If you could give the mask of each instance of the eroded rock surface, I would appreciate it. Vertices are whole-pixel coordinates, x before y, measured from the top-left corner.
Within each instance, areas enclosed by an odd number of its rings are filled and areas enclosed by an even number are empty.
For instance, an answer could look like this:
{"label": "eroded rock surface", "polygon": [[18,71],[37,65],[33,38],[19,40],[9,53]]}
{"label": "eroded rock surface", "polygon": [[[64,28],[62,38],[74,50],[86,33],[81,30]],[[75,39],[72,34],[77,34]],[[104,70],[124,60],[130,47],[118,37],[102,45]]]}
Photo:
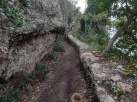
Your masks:
{"label": "eroded rock surface", "polygon": [[[29,6],[25,6],[20,2],[16,0],[14,0],[14,4],[13,5],[20,10],[21,16],[24,20],[25,22],[23,26],[19,28],[16,29],[8,28],[8,30],[3,33],[0,32],[0,77],[6,79],[7,79],[14,73],[20,70],[24,70],[27,72],[33,70],[36,61],[40,61],[42,57],[50,51],[55,40],[57,34],[63,33],[65,29],[65,23],[64,25],[65,16],[64,11],[66,6],[65,5],[65,0],[30,0],[30,2]],[[7,22],[5,17],[0,22],[8,25],[8,20]]]}

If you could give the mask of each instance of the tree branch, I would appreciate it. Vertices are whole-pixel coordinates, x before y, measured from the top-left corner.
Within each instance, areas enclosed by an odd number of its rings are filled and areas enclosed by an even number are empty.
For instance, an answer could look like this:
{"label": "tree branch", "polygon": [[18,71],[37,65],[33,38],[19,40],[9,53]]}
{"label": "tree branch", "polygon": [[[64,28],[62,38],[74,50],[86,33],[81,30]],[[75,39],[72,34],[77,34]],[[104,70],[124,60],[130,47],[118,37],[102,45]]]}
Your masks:
{"label": "tree branch", "polygon": [[133,13],[128,5],[127,0],[125,0],[126,2],[126,9],[132,16],[132,12]]}
{"label": "tree branch", "polygon": [[133,33],[126,30],[123,31],[130,36],[135,42],[137,42],[137,38],[132,34]]}
{"label": "tree branch", "polygon": [[114,43],[119,36],[124,32],[124,28],[125,30],[133,21],[137,15],[137,10],[136,10],[131,14],[133,15],[130,15],[128,20],[127,21],[117,32],[112,38],[109,42],[106,48],[105,49],[99,56],[105,56],[106,53],[112,48]]}

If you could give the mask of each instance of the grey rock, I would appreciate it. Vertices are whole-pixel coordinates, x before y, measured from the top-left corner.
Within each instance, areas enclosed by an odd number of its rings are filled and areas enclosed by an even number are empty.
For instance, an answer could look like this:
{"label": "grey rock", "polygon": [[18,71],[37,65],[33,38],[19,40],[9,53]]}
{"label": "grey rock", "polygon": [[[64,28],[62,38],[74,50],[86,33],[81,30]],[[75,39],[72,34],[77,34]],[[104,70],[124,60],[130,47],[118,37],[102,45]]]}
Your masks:
{"label": "grey rock", "polygon": [[116,100],[119,98],[116,96],[113,98]]}
{"label": "grey rock", "polygon": [[91,65],[90,71],[91,70],[93,74],[95,79],[101,80],[106,77],[106,75],[103,71],[102,64],[94,63]]}
{"label": "grey rock", "polygon": [[98,87],[97,86],[97,91],[98,97],[100,101],[101,102],[115,102],[113,98],[109,95],[107,93],[104,88]]}
{"label": "grey rock", "polygon": [[110,79],[114,81],[118,81],[122,79],[122,77],[120,75],[116,74],[116,75],[111,77]]}
{"label": "grey rock", "polygon": [[122,65],[118,65],[115,70],[118,72],[121,72],[119,73],[124,74],[125,69],[124,69]]}
{"label": "grey rock", "polygon": [[[55,40],[57,32],[58,33],[64,33],[65,27],[65,23],[66,17],[64,16],[65,14],[66,5],[65,4],[66,0],[30,0],[30,3],[28,7],[24,7],[18,0],[15,0],[16,4],[11,4],[13,5],[20,10],[20,13],[25,22],[23,26],[16,29],[14,28],[9,28],[9,30],[4,33],[0,33],[0,77],[7,79],[13,74],[19,71],[31,72],[34,68],[35,64],[35,62],[40,61],[46,54],[52,50],[52,46]],[[5,18],[0,22],[8,26],[9,22],[5,22],[7,18]]]}
{"label": "grey rock", "polygon": [[122,69],[124,67],[122,65],[118,65],[117,67],[118,69]]}
{"label": "grey rock", "polygon": [[124,92],[129,93],[132,91],[133,87],[130,85],[122,82],[118,82],[117,84],[117,88],[118,87],[124,91]]}
{"label": "grey rock", "polygon": [[84,68],[83,68],[87,73],[90,77],[90,78],[93,82],[95,86],[97,96],[100,102],[115,102],[115,100],[111,97],[113,96],[109,95],[105,89],[105,88],[99,86],[99,83],[103,80],[105,80],[108,75],[106,73],[110,71],[109,70],[106,72],[107,68],[110,68],[108,66],[106,69],[106,66],[109,64],[105,64],[103,65],[105,66],[101,66],[104,64],[96,63],[97,60],[98,62],[99,58],[94,56],[89,50],[89,46],[75,38],[71,35],[67,35],[69,41],[76,47],[79,52],[80,59],[82,64],[83,64]]}

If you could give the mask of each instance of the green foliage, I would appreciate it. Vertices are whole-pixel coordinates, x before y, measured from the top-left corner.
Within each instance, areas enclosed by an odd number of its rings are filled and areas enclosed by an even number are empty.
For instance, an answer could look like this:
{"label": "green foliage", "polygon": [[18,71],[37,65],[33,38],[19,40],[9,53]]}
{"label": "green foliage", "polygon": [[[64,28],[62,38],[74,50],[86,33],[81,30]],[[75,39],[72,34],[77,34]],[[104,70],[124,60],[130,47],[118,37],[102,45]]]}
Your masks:
{"label": "green foliage", "polygon": [[132,0],[88,0],[89,7],[87,8],[91,8],[92,6],[92,9],[89,9],[92,11],[88,11],[94,14],[98,14],[104,12],[106,12],[108,16],[114,16],[118,18],[121,18],[122,16],[122,18],[129,15],[129,11],[127,10],[125,5],[122,4],[126,4],[126,1],[129,7],[130,7],[131,11],[134,11],[137,7],[137,2],[135,2]]}
{"label": "green foliage", "polygon": [[48,55],[46,57],[47,60],[55,60],[57,57],[56,51],[52,50],[54,51],[50,51],[52,52]]}
{"label": "green foliage", "polygon": [[94,30],[96,31],[89,31],[87,32],[88,33],[80,34],[79,39],[91,46],[92,49],[95,50],[102,51],[104,49],[108,42],[108,36],[105,30],[105,28],[101,27],[99,27],[99,31]]}
{"label": "green foliage", "polygon": [[127,70],[126,68],[125,75],[130,76],[136,77],[137,75],[137,65],[132,64],[134,65],[130,66]]}
{"label": "green foliage", "polygon": [[0,102],[20,102],[20,97],[23,92],[28,93],[31,91],[30,87],[32,87],[36,82],[41,81],[46,78],[47,75],[49,71],[48,66],[45,64],[40,63],[36,63],[35,68],[33,72],[29,74],[27,74],[24,72],[18,72],[14,74],[7,84],[2,87],[4,87],[2,93],[2,95],[0,97]]}
{"label": "green foliage", "polygon": [[95,89],[94,85],[91,81],[91,80],[88,79],[87,81],[89,85],[90,86],[86,89],[86,93],[85,93],[88,98],[90,99],[89,102],[95,101],[96,100],[95,97],[96,99],[95,94]]}
{"label": "green foliage", "polygon": [[18,72],[14,74],[13,77],[9,83],[11,85],[15,88],[17,88],[21,90],[25,90],[28,84],[32,84],[34,81],[34,79],[32,75],[30,74],[26,74],[23,72]]}
{"label": "green foliage", "polygon": [[116,87],[115,89],[114,87],[113,93],[117,95],[124,95],[124,93],[120,88]]}
{"label": "green foliage", "polygon": [[[137,52],[137,48],[136,44],[133,43],[133,40],[132,40],[127,37],[126,39],[128,39],[128,41],[124,39],[126,38],[123,39],[124,35],[123,37],[119,38],[119,42],[118,40],[115,45],[107,54],[107,56],[111,59],[121,63],[122,64],[131,65],[136,63],[137,61],[137,53],[136,50]],[[129,46],[127,48],[127,45],[131,45]]]}
{"label": "green foliage", "polygon": [[71,22],[72,24],[73,19],[72,18],[72,14],[70,14],[72,13],[68,14],[68,17],[67,22],[70,27]]}
{"label": "green foliage", "polygon": [[57,56],[57,52],[65,52],[65,46],[62,40],[61,36],[58,36],[57,40],[56,40],[53,45],[53,49],[46,57],[45,55],[45,60],[51,60],[49,61],[53,60],[56,60]]}
{"label": "green foliage", "polygon": [[116,0],[110,0],[112,1],[108,0],[86,0],[88,1],[88,5],[89,5],[87,9],[87,12],[89,12],[93,14],[97,14],[101,13],[105,11],[110,12],[111,11],[111,7]]}
{"label": "green foliage", "polygon": [[85,32],[85,20],[84,19],[80,19],[80,30],[81,32]]}
{"label": "green foliage", "polygon": [[38,62],[37,64],[36,62],[34,74],[35,76],[41,78],[39,79],[44,79],[47,75],[49,71],[48,66],[49,65],[43,64]]}
{"label": "green foliage", "polygon": [[117,87],[116,86],[113,90],[113,92],[115,95],[120,96],[121,99],[125,99],[126,97],[125,96],[125,92],[121,89]]}
{"label": "green foliage", "polygon": [[102,84],[103,83],[105,85],[111,85],[111,82],[108,80],[103,80]]}
{"label": "green foliage", "polygon": [[93,88],[87,88],[86,91],[86,95],[89,96],[91,97],[89,98],[94,98],[95,96],[94,97],[94,92]]}
{"label": "green foliage", "polygon": [[[98,15],[104,13],[109,17],[113,17],[116,18],[116,21],[114,21],[113,26],[114,26],[118,29],[119,29],[124,26],[129,19],[129,17],[133,17],[131,16],[137,11],[137,2],[135,2],[132,0],[88,0],[88,5],[87,11],[88,13],[92,13],[94,15]],[[134,19],[130,25],[124,28],[124,30],[119,37],[115,44],[119,51],[119,49],[121,49],[123,54],[127,55],[133,58],[134,61],[137,60],[137,57],[133,57],[136,56],[137,48],[136,44],[137,40],[133,39],[137,37],[137,30],[136,25],[137,21],[136,19],[137,15],[133,16]],[[93,9],[90,9],[91,8]]]}
{"label": "green foliage", "polygon": [[137,85],[134,85],[134,87],[137,91]]}
{"label": "green foliage", "polygon": [[0,102],[20,102],[20,92],[17,88],[17,90],[11,93],[12,94],[6,93],[4,93],[0,98]]}
{"label": "green foliage", "polygon": [[64,52],[65,50],[64,43],[60,40],[61,41],[57,40],[54,44],[53,49],[54,51],[59,52]]}
{"label": "green foliage", "polygon": [[98,15],[94,15],[90,13],[85,13],[84,15],[80,15],[78,20],[76,21],[76,25],[74,31],[72,33],[73,35],[82,41],[88,44],[89,46],[90,44],[91,49],[94,50],[102,51],[104,49],[108,42],[109,38],[107,34],[107,32],[105,26],[105,25],[109,23],[109,20],[104,13]]}
{"label": "green foliage", "polygon": [[127,56],[131,58],[130,59],[132,63],[136,63],[137,61],[137,55],[136,57],[137,53],[137,46],[136,41],[132,40],[133,39],[128,36],[129,35],[124,34],[122,35],[121,36],[117,42],[116,42],[115,46],[119,49],[121,49],[122,52],[120,53],[126,56],[125,57]]}
{"label": "green foliage", "polygon": [[133,83],[133,86],[136,91],[137,89],[137,81],[136,79]]}
{"label": "green foliage", "polygon": [[125,75],[130,76],[136,76],[136,73],[135,75],[132,69],[128,70],[126,70],[125,73]]}
{"label": "green foliage", "polygon": [[24,23],[23,17],[22,19],[21,17],[18,9],[15,8],[13,4],[14,4],[14,0],[1,0],[0,3],[0,15],[2,16],[6,16],[9,20],[9,21],[15,25],[15,27],[21,27]]}
{"label": "green foliage", "polygon": [[137,64],[136,66],[137,59],[136,55],[131,56],[128,52],[130,51],[125,50],[125,52],[122,48],[122,50],[114,47],[114,48],[109,51],[109,53],[107,53],[107,56],[112,60],[118,62],[118,63],[123,65],[127,65],[127,67],[125,71],[125,75],[127,76],[131,76],[136,77],[137,75]]}
{"label": "green foliage", "polygon": [[19,0],[21,4],[25,7],[31,6],[30,5],[30,0]]}
{"label": "green foliage", "polygon": [[[136,33],[137,34],[135,29],[134,28],[134,26],[132,26],[133,24],[126,29],[127,31],[127,32],[123,32],[115,44],[114,48],[112,49],[115,49],[115,51],[112,52],[116,54],[116,51],[117,49],[117,54],[124,56],[122,57],[126,59],[127,59],[128,56],[129,62],[130,64],[135,63],[137,62],[137,55],[136,57],[137,53],[137,46],[136,42],[137,44],[136,40],[135,40],[130,36],[129,35],[129,34],[135,37],[136,37]],[[115,25],[117,29],[118,29],[124,25],[126,20],[127,19],[120,19],[116,21],[115,20]],[[133,28],[134,29],[134,33],[133,30]],[[126,33],[128,32],[128,34]]]}

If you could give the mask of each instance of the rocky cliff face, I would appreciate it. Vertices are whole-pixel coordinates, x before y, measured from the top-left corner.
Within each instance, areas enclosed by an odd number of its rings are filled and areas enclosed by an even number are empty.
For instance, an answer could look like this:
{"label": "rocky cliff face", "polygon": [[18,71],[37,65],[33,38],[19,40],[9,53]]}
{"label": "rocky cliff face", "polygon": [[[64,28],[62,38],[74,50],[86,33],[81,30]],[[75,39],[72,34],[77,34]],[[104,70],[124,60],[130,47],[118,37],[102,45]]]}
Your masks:
{"label": "rocky cliff face", "polygon": [[[15,5],[20,11],[21,15],[23,18],[25,22],[23,26],[19,28],[15,29],[9,29],[3,33],[0,32],[0,77],[6,79],[7,79],[14,73],[18,71],[24,71],[29,72],[33,70],[35,63],[35,62],[39,61],[51,50],[57,34],[62,33],[64,32],[65,28],[64,19],[65,21],[65,8],[63,8],[66,1],[61,0],[30,0],[29,6],[25,6],[22,1],[24,0],[13,0],[16,2],[12,5]],[[3,23],[7,23],[6,18],[0,21]]]}

